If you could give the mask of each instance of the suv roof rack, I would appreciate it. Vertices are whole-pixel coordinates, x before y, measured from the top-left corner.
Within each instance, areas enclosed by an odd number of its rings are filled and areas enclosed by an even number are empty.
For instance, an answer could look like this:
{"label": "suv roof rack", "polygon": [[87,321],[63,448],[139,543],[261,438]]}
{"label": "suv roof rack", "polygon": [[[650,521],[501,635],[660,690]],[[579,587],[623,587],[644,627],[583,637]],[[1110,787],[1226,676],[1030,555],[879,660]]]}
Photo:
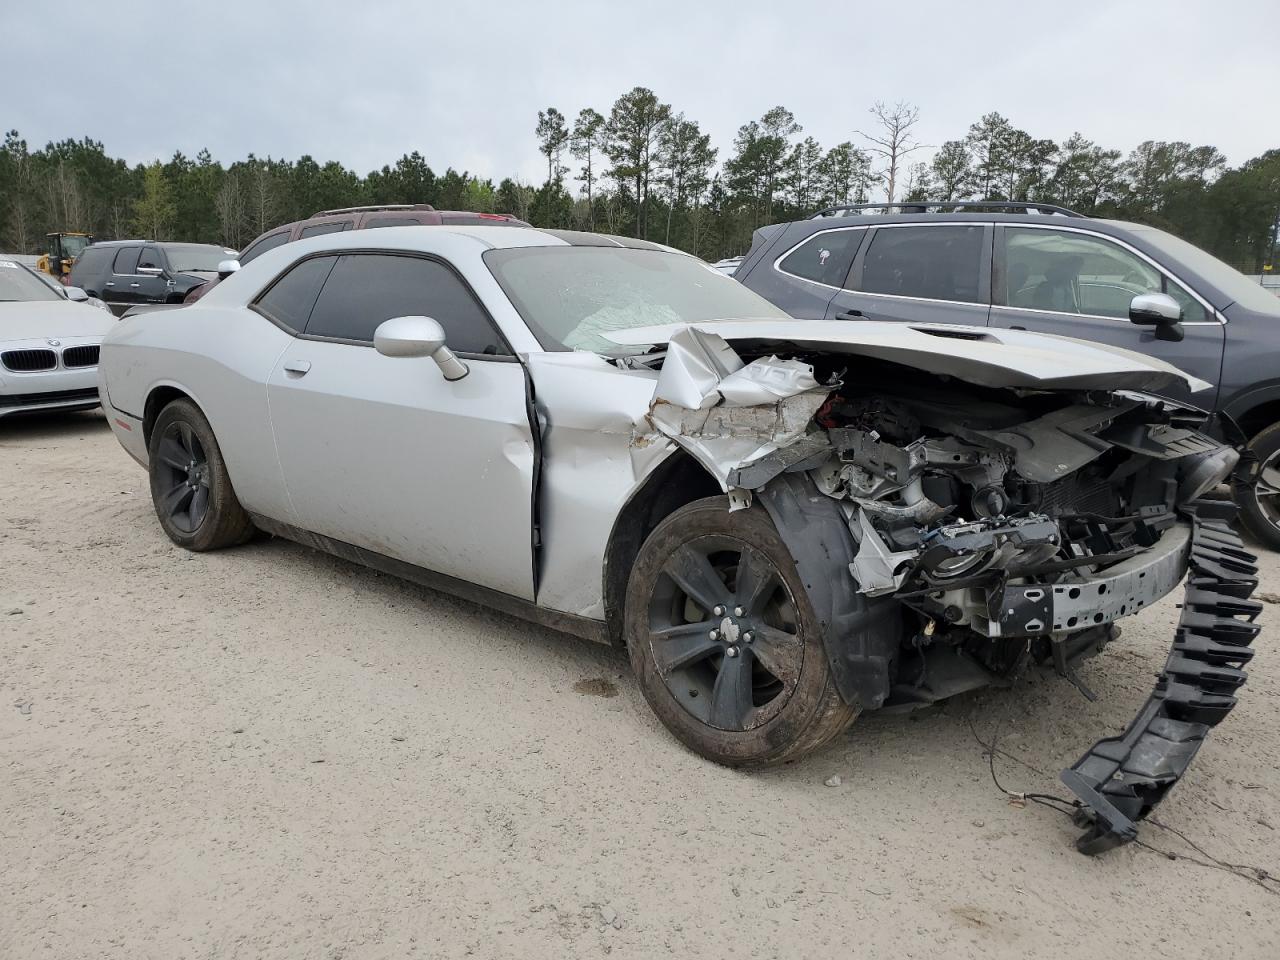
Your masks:
{"label": "suv roof rack", "polygon": [[809,218],[814,219],[875,211],[881,211],[885,213],[918,214],[933,212],[954,212],[1009,211],[1036,214],[1058,215],[1077,218],[1086,218],[1083,214],[1058,205],[1028,201],[950,201],[944,202],[922,201],[908,202],[874,203],[834,206],[820,210]]}
{"label": "suv roof rack", "polygon": [[312,214],[310,218],[335,215],[382,211],[398,211],[413,210],[432,211],[436,210],[432,205],[423,203],[417,204],[390,204],[346,207],[320,211]]}

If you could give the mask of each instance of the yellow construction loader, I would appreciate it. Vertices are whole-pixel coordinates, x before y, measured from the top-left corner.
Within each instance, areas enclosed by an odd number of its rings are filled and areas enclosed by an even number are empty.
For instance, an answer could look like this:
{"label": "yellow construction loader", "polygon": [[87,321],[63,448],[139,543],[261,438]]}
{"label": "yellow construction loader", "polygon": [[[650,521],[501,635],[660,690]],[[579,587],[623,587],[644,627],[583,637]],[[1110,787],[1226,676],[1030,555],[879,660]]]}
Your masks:
{"label": "yellow construction loader", "polygon": [[46,250],[37,260],[37,268],[60,280],[64,280],[70,274],[73,262],[94,239],[91,235],[75,232],[62,232],[46,234]]}

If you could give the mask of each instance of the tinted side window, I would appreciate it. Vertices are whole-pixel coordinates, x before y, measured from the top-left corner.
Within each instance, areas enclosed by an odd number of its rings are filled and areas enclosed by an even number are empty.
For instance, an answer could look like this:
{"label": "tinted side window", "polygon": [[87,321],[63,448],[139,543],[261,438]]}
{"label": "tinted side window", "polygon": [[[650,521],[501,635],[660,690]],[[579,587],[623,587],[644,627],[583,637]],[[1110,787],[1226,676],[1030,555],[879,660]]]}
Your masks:
{"label": "tinted side window", "polygon": [[1183,307],[1183,320],[1200,322],[1208,318],[1204,308],[1188,293],[1141,258],[1120,246],[1104,239],[1071,231],[1006,227],[1005,233],[1006,304],[1010,306],[1128,320],[1130,301],[1138,294],[1155,292],[1168,293]]}
{"label": "tinted side window", "polygon": [[117,274],[134,274],[138,265],[141,247],[127,247],[121,249],[117,252],[113,262],[112,271]]}
{"label": "tinted side window", "polygon": [[146,246],[143,250],[138,262],[138,268],[164,269],[164,262],[158,248],[150,246]]}
{"label": "tinted side window", "polygon": [[239,258],[242,265],[246,264],[256,257],[269,250],[288,242],[289,238],[288,230],[266,236],[249,247]]}
{"label": "tinted side window", "polygon": [[387,227],[409,225],[418,225],[423,222],[417,218],[406,216],[386,216],[370,218],[365,225],[366,228],[372,228]]}
{"label": "tinted side window", "polygon": [[504,354],[508,352],[480,305],[459,278],[442,263],[415,257],[380,254],[360,254],[340,256],[316,303],[306,330],[306,334],[372,343],[375,328],[385,320],[400,316],[427,316],[436,319],[444,329],[450,349],[461,352]]}
{"label": "tinted side window", "polygon": [[351,227],[351,221],[335,221],[316,224],[302,229],[300,233],[299,239],[336,232],[340,232]]}
{"label": "tinted side window", "polygon": [[786,273],[836,287],[843,286],[856,253],[864,235],[864,229],[850,229],[819,233],[803,243],[784,258],[779,264],[779,269]]}
{"label": "tinted side window", "polygon": [[303,331],[322,288],[337,259],[331,256],[305,260],[285,272],[257,301],[257,307],[273,319],[296,332]]}
{"label": "tinted side window", "polygon": [[866,255],[862,273],[861,290],[865,292],[973,303],[979,302],[984,227],[977,224],[882,228],[877,230]]}
{"label": "tinted side window", "polygon": [[80,277],[89,277],[94,276],[102,272],[108,261],[112,259],[110,248],[95,249],[89,248],[77,258],[73,266],[73,276]]}

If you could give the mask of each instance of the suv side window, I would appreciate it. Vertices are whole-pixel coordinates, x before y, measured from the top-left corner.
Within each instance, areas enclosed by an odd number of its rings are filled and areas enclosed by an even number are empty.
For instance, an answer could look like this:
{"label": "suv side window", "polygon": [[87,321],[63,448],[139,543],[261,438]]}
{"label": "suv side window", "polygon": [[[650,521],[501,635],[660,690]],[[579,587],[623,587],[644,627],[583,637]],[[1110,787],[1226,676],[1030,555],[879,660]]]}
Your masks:
{"label": "suv side window", "polygon": [[[112,248],[99,248],[95,249],[91,246],[84,251],[73,264],[72,277],[86,278],[97,277],[107,267],[107,263],[111,258]],[[119,256],[118,250],[114,255]],[[82,285],[78,283],[74,285]]]}
{"label": "suv side window", "polygon": [[1063,230],[1005,227],[1005,302],[1008,306],[1128,320],[1130,301],[1138,294],[1160,292],[1170,295],[1183,307],[1183,320],[1197,323],[1209,319],[1202,305],[1189,293],[1143,259],[1115,243],[1096,236]]}
{"label": "suv side window", "polygon": [[116,254],[112,266],[112,272],[118,275],[132,275],[136,273],[141,247],[122,247]]}
{"label": "suv side window", "polygon": [[350,228],[353,221],[331,221],[317,224],[303,228],[300,233],[299,239],[326,234],[334,232],[340,232]]}
{"label": "suv side window", "polygon": [[239,258],[242,266],[258,256],[289,241],[289,231],[285,230],[262,238],[247,249]]}
{"label": "suv side window", "polygon": [[865,234],[865,228],[822,231],[807,240],[782,259],[778,266],[779,271],[837,288],[843,287],[854,258]]}
{"label": "suv side window", "polygon": [[398,226],[411,225],[420,225],[423,221],[415,217],[407,216],[381,216],[370,218],[365,224],[365,228],[374,228]]}
{"label": "suv side window", "polygon": [[310,258],[286,270],[256,302],[255,307],[274,321],[296,333],[303,332],[317,299],[336,261],[336,256]]}
{"label": "suv side window", "polygon": [[978,304],[985,228],[982,224],[881,227],[876,230],[864,260],[859,288],[861,292]]}
{"label": "suv side window", "polygon": [[419,257],[387,254],[357,254],[340,256],[316,303],[305,331],[309,335],[371,344],[376,327],[385,320],[400,316],[429,316],[438,321],[446,332],[447,345],[456,352],[506,355],[510,353],[485,312],[463,281],[449,268],[440,262]]}
{"label": "suv side window", "polygon": [[160,270],[164,269],[164,262],[158,248],[152,246],[148,246],[143,249],[138,261],[138,269],[148,268]]}

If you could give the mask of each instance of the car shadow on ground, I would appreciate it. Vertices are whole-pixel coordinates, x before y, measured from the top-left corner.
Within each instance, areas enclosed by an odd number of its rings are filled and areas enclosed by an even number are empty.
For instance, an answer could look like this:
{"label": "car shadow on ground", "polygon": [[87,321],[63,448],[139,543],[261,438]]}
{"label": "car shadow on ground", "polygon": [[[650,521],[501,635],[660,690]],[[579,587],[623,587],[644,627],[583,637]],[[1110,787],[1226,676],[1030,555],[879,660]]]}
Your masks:
{"label": "car shadow on ground", "polygon": [[99,408],[87,411],[17,414],[0,417],[0,444],[21,442],[40,439],[58,439],[91,432],[97,433],[109,429],[105,416]]}
{"label": "car shadow on ground", "polygon": [[[991,688],[960,695],[913,713],[864,713],[851,728],[812,754],[777,767],[745,769],[734,773],[763,782],[811,784],[835,769],[882,777],[916,768],[961,768],[986,779],[986,745],[995,730],[1010,738],[1000,749],[1004,755],[1019,746],[1030,754],[1022,764],[1006,755],[1002,763],[1021,771],[1040,788],[1053,785],[1058,770],[1096,738],[1102,712],[1110,723],[1122,725],[1150,686],[1151,664],[1126,657],[1119,663],[1090,661],[1081,668],[1099,689],[1112,696],[1104,709],[1080,712],[1086,701],[1070,683],[1037,666],[1012,688]],[[591,642],[425,587],[277,538],[265,538],[240,549],[265,551],[273,555],[272,564],[314,565],[315,581],[346,581],[363,599],[405,610],[406,618],[429,611],[458,623],[460,631],[489,637],[494,647],[476,655],[476,671],[488,660],[518,647],[527,669],[554,681],[564,695],[616,699],[627,708],[621,717],[615,709],[601,715],[601,723],[643,726],[651,736],[667,738],[673,752],[685,749],[663,729],[646,705],[625,650]],[[408,650],[414,645],[411,629],[402,636]]]}

